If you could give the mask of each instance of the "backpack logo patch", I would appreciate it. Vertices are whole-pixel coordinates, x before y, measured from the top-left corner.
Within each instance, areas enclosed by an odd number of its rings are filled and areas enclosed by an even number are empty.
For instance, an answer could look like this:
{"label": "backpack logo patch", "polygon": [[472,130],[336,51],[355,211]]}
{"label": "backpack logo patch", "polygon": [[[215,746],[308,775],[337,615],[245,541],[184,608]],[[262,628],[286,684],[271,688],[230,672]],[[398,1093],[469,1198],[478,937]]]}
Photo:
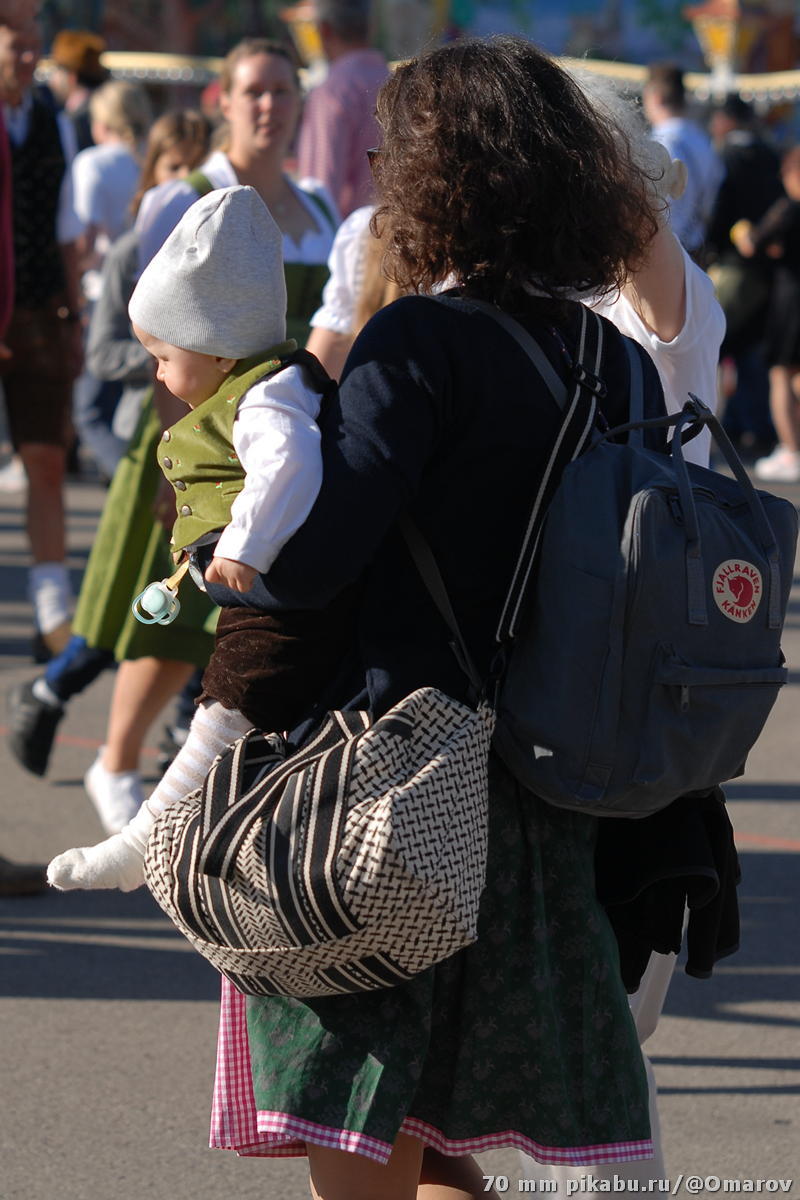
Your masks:
{"label": "backpack logo patch", "polygon": [[713,594],[717,605],[724,615],[733,621],[740,623],[748,622],[756,612],[762,595],[762,577],[760,571],[753,565],[743,560],[726,560],[718,566],[713,579]]}

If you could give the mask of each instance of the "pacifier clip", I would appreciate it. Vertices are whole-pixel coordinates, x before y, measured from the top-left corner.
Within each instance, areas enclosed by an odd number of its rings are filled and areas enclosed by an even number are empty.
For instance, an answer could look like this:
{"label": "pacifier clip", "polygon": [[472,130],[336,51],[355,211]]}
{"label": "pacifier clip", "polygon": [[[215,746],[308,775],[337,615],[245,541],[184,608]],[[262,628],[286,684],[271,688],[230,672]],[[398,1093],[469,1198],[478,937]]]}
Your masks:
{"label": "pacifier clip", "polygon": [[189,559],[187,555],[171,576],[158,582],[150,583],[134,600],[131,607],[133,615],[140,623],[166,625],[174,621],[180,610],[180,603],[177,596],[178,587],[189,567]]}

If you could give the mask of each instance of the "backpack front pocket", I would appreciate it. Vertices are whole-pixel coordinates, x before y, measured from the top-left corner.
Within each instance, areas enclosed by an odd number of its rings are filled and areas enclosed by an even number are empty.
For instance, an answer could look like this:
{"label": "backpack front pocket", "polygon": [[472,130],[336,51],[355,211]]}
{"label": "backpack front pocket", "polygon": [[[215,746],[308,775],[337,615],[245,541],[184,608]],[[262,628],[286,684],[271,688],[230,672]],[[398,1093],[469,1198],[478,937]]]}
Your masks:
{"label": "backpack front pocket", "polygon": [[788,675],[785,666],[751,668],[690,666],[662,645],[656,656],[646,714],[640,732],[639,754],[634,773],[634,783],[657,791],[660,781],[669,777],[674,798],[686,792],[708,788],[743,772],[747,749],[755,742]]}

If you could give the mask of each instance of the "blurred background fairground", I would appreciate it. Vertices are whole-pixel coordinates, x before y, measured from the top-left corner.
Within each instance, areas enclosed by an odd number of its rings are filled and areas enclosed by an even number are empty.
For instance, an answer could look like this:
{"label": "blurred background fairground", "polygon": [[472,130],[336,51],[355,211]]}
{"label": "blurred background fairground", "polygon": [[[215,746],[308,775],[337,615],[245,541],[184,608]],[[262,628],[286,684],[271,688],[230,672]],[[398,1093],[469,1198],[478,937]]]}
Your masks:
{"label": "blurred background fairground", "polygon": [[[599,61],[605,70],[634,88],[644,77],[646,63],[665,56],[679,62],[687,73],[687,87],[701,103],[733,91],[754,102],[761,117],[794,136],[794,103],[800,92],[800,10],[794,0],[711,0],[688,6],[672,0],[380,0],[374,7],[374,41],[390,59],[404,58],[430,45],[462,36],[510,32],[527,35],[554,54]],[[143,80],[154,93],[154,100],[189,102],[186,88],[201,90],[213,78],[219,57],[242,36],[291,36],[312,79],[322,71],[321,49],[313,20],[312,0],[286,5],[285,0],[43,0],[41,17],[46,47],[62,29],[91,30],[102,35],[107,47],[103,60],[114,76]],[[39,72],[47,76],[46,59]]]}

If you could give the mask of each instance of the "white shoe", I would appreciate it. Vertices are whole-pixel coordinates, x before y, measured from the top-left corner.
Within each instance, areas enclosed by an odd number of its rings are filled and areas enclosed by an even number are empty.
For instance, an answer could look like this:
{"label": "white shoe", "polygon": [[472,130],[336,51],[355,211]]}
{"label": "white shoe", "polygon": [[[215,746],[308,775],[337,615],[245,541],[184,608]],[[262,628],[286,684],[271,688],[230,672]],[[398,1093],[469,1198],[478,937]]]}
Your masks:
{"label": "white shoe", "polygon": [[800,453],[778,444],[770,455],[757,460],[753,468],[756,478],[766,481],[791,483],[800,482]]}
{"label": "white shoe", "polygon": [[18,456],[15,455],[0,468],[0,493],[19,493],[27,490],[27,474]]}
{"label": "white shoe", "polygon": [[104,830],[110,834],[116,833],[129,823],[139,810],[144,800],[144,795],[140,776],[138,771],[110,772],[102,764],[103,746],[96,759],[84,776],[85,788],[95,807]]}

